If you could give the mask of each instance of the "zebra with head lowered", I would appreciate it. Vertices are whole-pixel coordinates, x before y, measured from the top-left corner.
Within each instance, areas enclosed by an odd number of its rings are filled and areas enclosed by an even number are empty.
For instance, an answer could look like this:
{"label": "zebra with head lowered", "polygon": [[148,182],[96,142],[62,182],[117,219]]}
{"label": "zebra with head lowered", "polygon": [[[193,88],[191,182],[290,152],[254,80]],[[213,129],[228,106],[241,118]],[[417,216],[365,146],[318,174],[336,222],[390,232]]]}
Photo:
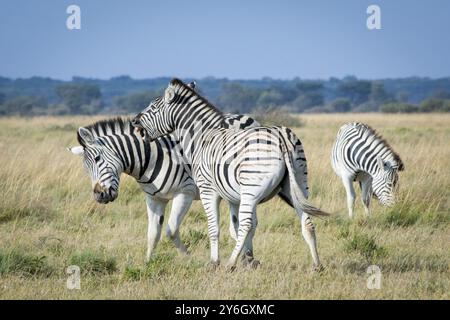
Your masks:
{"label": "zebra with head lowered", "polygon": [[[122,172],[134,177],[146,195],[146,200],[148,216],[148,243],[146,259],[148,261],[159,240],[164,217],[165,208],[169,200],[173,200],[172,207],[167,226],[166,233],[169,238],[173,240],[176,246],[182,253],[187,253],[186,248],[179,237],[179,227],[193,200],[199,198],[198,190],[179,154],[177,148],[177,141],[170,136],[163,137],[150,143],[143,140],[138,130],[132,126],[129,119],[116,118],[97,122],[89,126],[79,128],[77,136],[80,146],[70,148],[70,152],[83,156],[83,164],[91,179],[94,198],[101,203],[107,203],[115,200],[118,195],[120,176]],[[228,114],[224,120],[223,127],[238,129],[242,126],[255,126],[259,124],[248,116]]]}
{"label": "zebra with head lowered", "polygon": [[378,133],[366,124],[354,122],[346,124],[341,127],[338,133],[332,149],[331,160],[334,171],[341,178],[347,193],[347,201],[349,216],[353,217],[353,209],[355,197],[355,191],[353,187],[353,181],[358,181],[361,189],[362,200],[366,214],[370,214],[370,203],[372,195],[378,198],[383,205],[392,205],[395,201],[395,192],[397,187],[398,177],[398,171],[404,170],[404,165],[400,157]]}
{"label": "zebra with head lowered", "polygon": [[184,159],[192,167],[192,175],[199,189],[202,203],[207,215],[211,254],[211,263],[216,266],[219,262],[219,204],[221,199],[227,200],[234,217],[233,222],[236,232],[236,245],[227,264],[227,268],[234,268],[238,257],[244,247],[247,255],[253,256],[252,241],[257,223],[256,206],[279,193],[294,207],[302,222],[302,233],[310,248],[315,268],[321,267],[316,245],[315,229],[309,215],[326,215],[326,213],[310,205],[306,199],[308,195],[306,181],[306,160],[301,143],[292,131],[283,127],[262,127],[250,128],[238,131],[221,128],[224,117],[222,113],[188,86],[178,79],[173,79],[167,88],[163,97],[156,98],[147,108],[133,119],[133,124],[145,131],[145,137],[150,141],[171,133],[180,141]]}

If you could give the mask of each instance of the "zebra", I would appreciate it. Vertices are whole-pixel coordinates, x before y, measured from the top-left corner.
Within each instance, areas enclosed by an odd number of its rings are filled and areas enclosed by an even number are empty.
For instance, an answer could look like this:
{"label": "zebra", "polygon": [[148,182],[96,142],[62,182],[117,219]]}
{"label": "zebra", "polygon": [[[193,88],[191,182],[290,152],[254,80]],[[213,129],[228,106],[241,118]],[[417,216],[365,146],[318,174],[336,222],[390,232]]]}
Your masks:
{"label": "zebra", "polygon": [[[177,152],[178,142],[169,136],[161,138],[149,143],[144,140],[137,129],[132,126],[129,118],[114,118],[112,119],[99,121],[91,125],[78,128],[77,139],[80,145],[69,149],[72,153],[83,156],[83,164],[91,179],[94,199],[98,202],[105,204],[115,200],[118,195],[120,176],[122,172],[133,177],[146,195],[146,202],[148,217],[147,246],[146,261],[149,261],[161,235],[161,229],[164,219],[165,207],[169,201],[173,200],[172,207],[166,230],[167,237],[172,239],[179,251],[187,255],[187,250],[179,235],[179,228],[193,201],[199,199],[198,189]],[[249,126],[259,126],[258,122],[248,116],[243,115],[227,114],[222,125],[226,128],[233,129]]]}
{"label": "zebra", "polygon": [[357,122],[352,122],[342,126],[338,132],[336,139],[332,148],[331,159],[332,166],[336,174],[341,178],[345,188],[347,196],[348,213],[351,219],[354,213],[353,209],[355,198],[355,191],[353,187],[353,181],[358,181],[361,189],[362,202],[364,206],[366,215],[370,214],[370,203],[373,195],[378,198],[382,205],[391,206],[395,201],[395,197],[394,193],[397,188],[398,176],[398,171],[404,171],[404,165],[400,157],[378,133],[368,125]]}
{"label": "zebra", "polygon": [[133,119],[133,124],[144,131],[145,138],[151,141],[168,134],[173,134],[179,140],[185,161],[192,167],[192,175],[199,189],[201,200],[207,216],[211,255],[210,262],[213,267],[220,264],[218,243],[219,237],[219,204],[221,199],[228,201],[236,234],[236,244],[225,268],[232,270],[235,268],[238,257],[244,248],[244,254],[253,258],[253,247],[252,242],[257,224],[256,205],[268,200],[278,193],[294,207],[301,220],[303,235],[309,246],[313,260],[313,268],[318,271],[322,268],[317,251],[315,228],[309,215],[323,216],[328,214],[310,205],[307,201],[308,194],[306,180],[306,160],[301,142],[290,129],[283,127],[256,127],[237,131],[221,128],[224,117],[220,111],[181,80],[174,78],[170,82],[163,96],[157,98]]}

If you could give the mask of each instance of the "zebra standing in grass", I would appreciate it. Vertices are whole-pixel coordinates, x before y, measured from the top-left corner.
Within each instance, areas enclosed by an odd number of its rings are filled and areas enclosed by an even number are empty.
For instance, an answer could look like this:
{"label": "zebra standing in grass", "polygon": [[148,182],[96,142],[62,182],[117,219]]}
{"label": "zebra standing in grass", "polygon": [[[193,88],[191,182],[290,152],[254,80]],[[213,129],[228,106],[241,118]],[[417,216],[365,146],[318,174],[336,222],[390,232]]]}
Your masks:
{"label": "zebra standing in grass", "polygon": [[[91,179],[94,198],[101,203],[107,203],[113,201],[117,198],[121,172],[123,172],[135,178],[146,195],[146,200],[148,216],[148,245],[146,259],[148,261],[160,237],[165,208],[169,200],[174,199],[165,234],[173,240],[176,246],[182,253],[186,253],[186,248],[180,239],[179,232],[179,227],[193,200],[199,198],[198,190],[180,156],[176,147],[178,142],[171,137],[167,136],[149,143],[144,140],[138,130],[133,127],[129,119],[116,118],[97,122],[87,127],[79,128],[77,136],[80,146],[69,148],[72,153],[83,156],[83,164]],[[232,129],[238,129],[242,126],[255,126],[260,125],[248,116],[227,114],[224,120],[223,126]]]}
{"label": "zebra standing in grass", "polygon": [[337,137],[332,149],[331,160],[334,171],[341,178],[347,193],[347,201],[349,216],[353,218],[353,209],[355,197],[355,192],[353,186],[353,181],[358,181],[361,189],[362,201],[364,205],[366,214],[371,213],[369,208],[372,195],[376,196],[383,205],[392,205],[395,200],[394,192],[396,188],[398,179],[398,171],[404,170],[404,165],[398,154],[394,152],[387,142],[373,129],[367,125],[362,123],[348,123],[341,127],[337,135]]}
{"label": "zebra standing in grass", "polygon": [[219,203],[222,198],[228,201],[232,212],[236,213],[234,223],[237,238],[236,245],[227,264],[227,268],[233,268],[243,248],[253,258],[252,241],[257,223],[256,206],[279,193],[293,205],[302,222],[302,233],[310,248],[315,268],[321,268],[316,245],[315,229],[309,215],[327,215],[323,212],[307,203],[306,175],[306,160],[300,141],[291,130],[283,127],[258,127],[238,131],[221,128],[224,117],[222,113],[188,86],[178,79],[173,79],[165,91],[164,97],[157,98],[142,112],[133,119],[133,124],[137,127],[144,129],[146,139],[153,140],[172,132],[180,142],[184,158],[192,167],[192,175],[199,189],[202,202],[207,215],[211,254],[211,263],[216,266],[219,262]]}

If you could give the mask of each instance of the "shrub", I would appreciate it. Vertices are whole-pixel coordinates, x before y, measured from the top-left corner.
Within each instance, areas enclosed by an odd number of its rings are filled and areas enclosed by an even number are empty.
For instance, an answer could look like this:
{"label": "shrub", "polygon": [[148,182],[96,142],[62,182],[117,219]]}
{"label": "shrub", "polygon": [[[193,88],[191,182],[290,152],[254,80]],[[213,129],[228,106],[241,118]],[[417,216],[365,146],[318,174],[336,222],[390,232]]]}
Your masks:
{"label": "shrub", "polygon": [[386,113],[409,113],[416,112],[418,111],[418,107],[414,105],[403,103],[399,103],[393,102],[395,103],[391,103],[385,104],[380,107],[380,111]]}
{"label": "shrub", "polygon": [[422,102],[419,109],[421,112],[450,112],[450,100],[433,98],[422,101]]}
{"label": "shrub", "polygon": [[54,271],[52,267],[48,265],[45,256],[30,254],[21,250],[13,249],[8,251],[0,251],[0,275],[10,274],[14,274],[22,276],[35,276],[39,275],[46,276],[50,276]]}
{"label": "shrub", "polygon": [[117,270],[115,258],[105,256],[105,254],[100,252],[84,251],[85,252],[74,253],[69,259],[69,265],[75,265],[79,267],[83,275],[98,275],[111,274]]}
{"label": "shrub", "polygon": [[345,112],[350,111],[351,107],[351,102],[349,99],[345,98],[338,98],[330,103],[329,107],[331,111],[336,112]]}
{"label": "shrub", "polygon": [[355,233],[352,236],[348,234],[344,245],[345,251],[350,252],[356,252],[366,259],[367,262],[371,263],[375,260],[379,258],[383,258],[387,253],[385,249],[377,244],[375,239],[373,236],[369,236],[365,234]]}
{"label": "shrub", "polygon": [[274,125],[290,127],[298,127],[303,126],[301,122],[297,117],[292,115],[284,108],[268,107],[270,108],[258,108],[253,112],[252,117],[256,120],[262,125],[266,126],[270,126]]}
{"label": "shrub", "polygon": [[123,276],[126,280],[138,281],[145,278],[153,279],[162,277],[171,267],[173,263],[174,255],[172,254],[161,254],[157,253],[152,255],[151,259],[144,268],[135,267],[131,266],[127,266],[124,271]]}
{"label": "shrub", "polygon": [[185,242],[188,247],[194,246],[207,239],[207,235],[204,233],[200,231],[194,230],[190,229],[192,230],[189,230],[187,236],[184,238],[186,239]]}

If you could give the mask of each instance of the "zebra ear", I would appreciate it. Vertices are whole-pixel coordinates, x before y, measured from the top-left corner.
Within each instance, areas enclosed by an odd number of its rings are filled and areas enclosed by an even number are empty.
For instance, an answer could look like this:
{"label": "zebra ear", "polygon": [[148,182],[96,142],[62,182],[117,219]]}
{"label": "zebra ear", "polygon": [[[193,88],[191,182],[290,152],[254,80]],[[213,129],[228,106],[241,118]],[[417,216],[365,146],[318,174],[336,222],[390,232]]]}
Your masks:
{"label": "zebra ear", "polygon": [[380,169],[384,170],[385,168],[384,163],[381,157],[382,156],[377,156],[377,165],[378,165]]}
{"label": "zebra ear", "polygon": [[78,146],[74,147],[69,147],[66,149],[76,155],[83,155],[84,153],[84,148],[81,146]]}
{"label": "zebra ear", "polygon": [[169,86],[165,91],[164,99],[166,103],[168,103],[172,102],[175,97],[175,91],[173,87]]}
{"label": "zebra ear", "polygon": [[190,82],[188,85],[191,89],[195,90],[196,86],[196,82],[194,81]]}
{"label": "zebra ear", "polygon": [[93,145],[95,140],[94,137],[90,131],[83,127],[80,127],[78,130],[78,136],[80,144],[84,146],[89,145]]}

